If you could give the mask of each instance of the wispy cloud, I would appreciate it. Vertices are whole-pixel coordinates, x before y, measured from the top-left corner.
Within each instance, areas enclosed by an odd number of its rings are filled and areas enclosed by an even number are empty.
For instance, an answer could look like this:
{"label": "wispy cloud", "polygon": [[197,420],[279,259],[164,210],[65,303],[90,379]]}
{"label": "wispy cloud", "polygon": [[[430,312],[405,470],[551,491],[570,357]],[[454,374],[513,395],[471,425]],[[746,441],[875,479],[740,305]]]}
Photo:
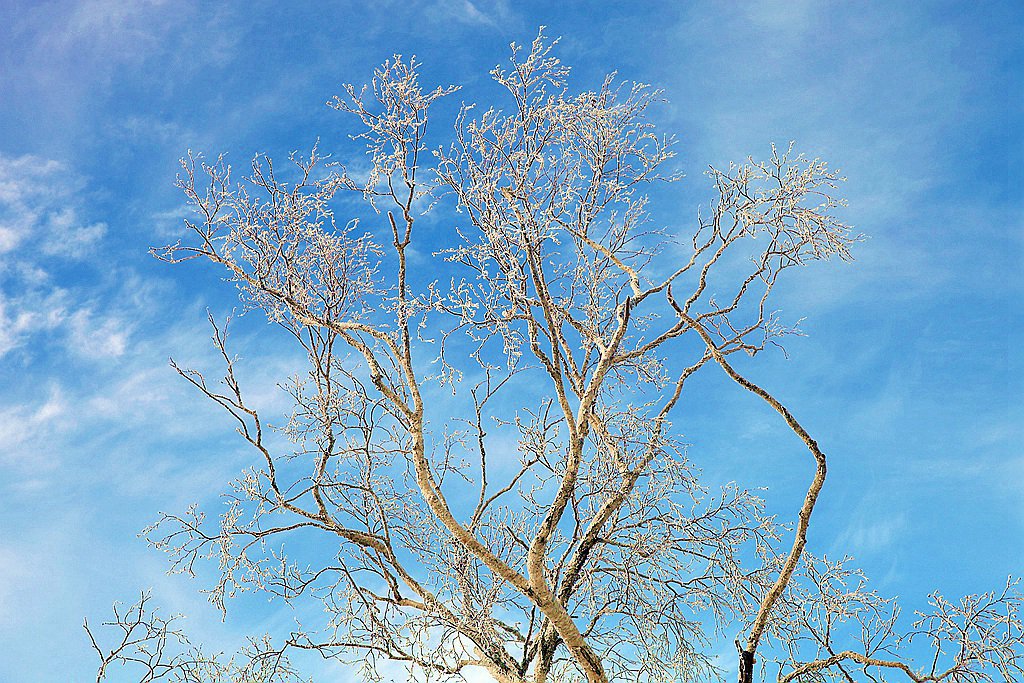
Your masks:
{"label": "wispy cloud", "polygon": [[50,235],[41,247],[44,254],[69,258],[79,258],[88,253],[91,249],[107,232],[107,225],[102,222],[85,224],[79,219],[75,210],[71,208],[63,208],[50,215],[46,226]]}
{"label": "wispy cloud", "polygon": [[493,29],[507,30],[511,27],[517,25],[516,16],[507,0],[457,0],[453,2],[444,0],[435,0],[427,4],[427,13],[440,21],[451,21],[470,26],[483,26]]}
{"label": "wispy cloud", "polygon": [[44,464],[44,458],[38,457],[41,450],[52,446],[54,436],[65,431],[68,415],[68,405],[59,387],[55,385],[50,387],[47,397],[33,401],[0,407],[0,440],[4,445],[0,461],[18,458],[23,460],[31,459],[34,464]]}
{"label": "wispy cloud", "polygon": [[478,23],[493,26],[497,25],[497,21],[495,17],[481,11],[474,3],[469,0],[463,0],[461,4],[457,3],[449,3],[454,6],[451,11],[451,15],[459,19],[468,23]]}
{"label": "wispy cloud", "polygon": [[858,556],[891,554],[896,546],[909,530],[908,518],[902,513],[891,514],[886,512],[884,508],[878,507],[872,512],[861,510],[852,516],[846,529],[842,531],[834,542],[834,546],[842,553],[851,553]]}
{"label": "wispy cloud", "polygon": [[41,291],[36,287],[19,296],[11,296],[0,289],[0,358],[14,349],[24,344],[26,340],[36,334],[53,331],[59,327],[66,316],[66,298],[64,290],[57,288]]}
{"label": "wispy cloud", "polygon": [[15,158],[0,157],[0,266],[0,357],[23,345],[37,334],[60,335],[73,353],[88,357],[119,355],[124,350],[131,328],[106,301],[100,309],[97,303],[94,283],[77,283],[64,272],[68,266],[79,268],[78,263],[93,261],[99,244],[107,234],[107,224],[82,218],[87,211],[81,195],[85,182],[63,163],[29,155]]}
{"label": "wispy cloud", "polygon": [[17,257],[29,261],[37,260],[40,255],[59,256],[74,259],[84,258],[107,231],[106,223],[85,220],[80,217],[81,201],[77,196],[83,186],[83,180],[60,162],[31,155],[12,158],[0,155],[0,253],[13,258],[12,252],[23,250]]}

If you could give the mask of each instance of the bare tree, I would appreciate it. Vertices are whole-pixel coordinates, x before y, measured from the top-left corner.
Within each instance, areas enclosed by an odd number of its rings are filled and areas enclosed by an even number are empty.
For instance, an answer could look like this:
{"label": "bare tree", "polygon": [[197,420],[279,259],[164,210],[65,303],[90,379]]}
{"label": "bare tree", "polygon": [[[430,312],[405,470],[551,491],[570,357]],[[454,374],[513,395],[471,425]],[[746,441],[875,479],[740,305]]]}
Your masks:
{"label": "bare tree", "polygon": [[112,621],[104,622],[105,631],[114,634],[107,637],[109,644],[101,645],[86,619],[84,626],[92,647],[100,659],[96,682],[104,680],[113,667],[128,667],[138,673],[140,683],[153,683],[157,681],[172,681],[178,683],[203,683],[209,681],[220,681],[224,683],[281,683],[300,680],[282,649],[274,649],[268,639],[250,639],[249,646],[233,658],[227,659],[220,653],[208,654],[192,643],[179,625],[180,615],[163,617],[158,609],[150,607],[151,595],[145,591],[136,602],[126,608],[115,604]]}
{"label": "bare tree", "polygon": [[[684,234],[650,229],[646,187],[672,180],[673,139],[658,135],[646,115],[659,91],[606,78],[598,89],[575,94],[566,87],[569,72],[541,34],[527,51],[514,46],[510,64],[490,72],[506,96],[506,109],[461,107],[451,144],[435,148],[426,135],[430,106],[457,88],[424,89],[416,61],[396,57],[377,70],[368,88],[347,87],[330,105],[355,117],[371,163],[367,174],[325,164],[316,147],[284,170],[257,156],[250,177],[236,183],[228,166],[189,154],[179,183],[199,217],[187,224],[192,237],[157,252],[170,263],[199,258],[217,263],[238,286],[246,308],[264,313],[307,360],[304,371],[283,383],[294,409],[273,428],[241,388],[225,325],[210,319],[225,369],[219,382],[175,364],[180,375],[228,413],[255,456],[254,465],[235,482],[217,526],[196,509],[164,515],[148,533],[152,543],[172,554],[175,570],[189,573],[204,558],[217,561],[220,578],[209,595],[221,610],[235,591],[254,590],[320,608],[281,642],[255,641],[246,662],[261,662],[261,681],[292,675],[284,653],[302,649],[356,664],[371,682],[383,660],[403,662],[424,678],[450,678],[480,666],[500,682],[712,680],[724,674],[716,646],[739,631],[739,681],[752,682],[756,667],[780,681],[882,681],[893,672],[914,681],[1009,681],[1022,674],[1021,597],[1012,581],[1003,592],[966,598],[959,606],[934,595],[934,611],[904,627],[894,606],[871,590],[850,563],[812,557],[805,548],[816,502],[826,478],[826,456],[788,408],[735,369],[733,354],[755,355],[791,331],[771,315],[771,294],[782,273],[816,259],[848,259],[856,236],[837,217],[839,175],[821,161],[773,148],[770,158],[708,171],[716,197]],[[712,365],[773,409],[808,451],[806,496],[791,526],[768,516],[757,493],[737,485],[714,491],[702,485],[671,418],[690,377]],[[107,649],[95,644],[104,668],[117,661],[141,665],[151,680],[253,680],[222,668],[170,675],[139,643],[175,641],[189,647],[171,622],[149,614],[144,600],[113,620],[125,638]],[[338,221],[335,212],[346,194],[365,203],[364,220]],[[448,244],[438,238],[442,221],[456,224]]]}

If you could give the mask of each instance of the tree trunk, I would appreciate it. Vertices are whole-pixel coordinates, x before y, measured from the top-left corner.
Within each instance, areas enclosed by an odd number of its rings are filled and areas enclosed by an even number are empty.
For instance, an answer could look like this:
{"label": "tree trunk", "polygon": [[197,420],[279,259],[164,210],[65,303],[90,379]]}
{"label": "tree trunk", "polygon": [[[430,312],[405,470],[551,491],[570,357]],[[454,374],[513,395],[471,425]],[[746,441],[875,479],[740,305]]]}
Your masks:
{"label": "tree trunk", "polygon": [[739,683],[753,683],[753,675],[754,653],[744,650],[740,650],[739,655]]}

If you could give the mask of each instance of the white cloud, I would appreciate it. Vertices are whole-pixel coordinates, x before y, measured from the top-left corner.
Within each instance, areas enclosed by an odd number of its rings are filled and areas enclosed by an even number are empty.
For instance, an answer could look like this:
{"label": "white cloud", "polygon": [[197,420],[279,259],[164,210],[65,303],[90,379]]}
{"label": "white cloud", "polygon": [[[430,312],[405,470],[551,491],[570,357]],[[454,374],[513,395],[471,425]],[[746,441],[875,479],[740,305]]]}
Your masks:
{"label": "white cloud", "polygon": [[33,155],[25,155],[16,158],[0,157],[0,204],[20,206],[26,197],[52,194],[54,188],[42,180],[53,177],[64,170],[64,166],[55,160],[45,160]]}
{"label": "white cloud", "polygon": [[18,298],[9,298],[0,289],[0,358],[12,350],[22,345],[28,337],[37,333],[51,331],[58,327],[65,316],[64,290],[52,289],[46,293],[30,292]]}
{"label": "white cloud", "polygon": [[118,65],[142,61],[150,53],[160,48],[159,29],[167,24],[182,21],[187,13],[180,6],[160,1],[142,1],[129,3],[107,0],[93,0],[77,3],[54,19],[40,38],[38,47],[46,52],[50,59],[71,60],[103,68],[111,75]]}
{"label": "white cloud", "polygon": [[[113,302],[98,303],[94,293],[77,293],[84,301],[79,303],[69,290],[55,286],[32,287],[21,281],[24,292],[20,297],[10,297],[0,290],[0,359],[17,348],[25,348],[32,352],[40,352],[40,347],[28,347],[29,342],[38,335],[47,334],[46,341],[58,340],[70,356],[91,360],[99,360],[118,357],[125,353],[135,326],[125,318],[125,297],[115,297]],[[98,312],[104,307],[113,308],[111,312]],[[29,270],[28,275],[39,274]]]}
{"label": "white cloud", "polygon": [[87,254],[91,249],[107,232],[107,227],[105,223],[83,224],[77,215],[75,210],[71,208],[62,208],[48,217],[47,224],[48,239],[43,246],[43,252],[48,255],[56,255],[68,258],[74,258]]}
{"label": "white cloud", "polygon": [[494,26],[496,23],[494,19],[480,11],[470,0],[463,0],[460,11],[456,13],[462,17],[464,21],[472,23],[479,23]]}
{"label": "white cloud", "polygon": [[82,203],[79,194],[84,181],[60,162],[29,155],[12,158],[0,155],[0,254],[6,258],[33,259],[41,254],[76,259],[85,258],[106,233],[106,223],[85,220],[81,217]]}
{"label": "white cloud", "polygon": [[452,21],[473,26],[485,26],[498,29],[506,29],[517,22],[509,5],[505,0],[485,0],[453,2],[443,0],[431,3],[428,12],[435,20],[446,21]]}
{"label": "white cloud", "polygon": [[151,214],[153,236],[158,240],[173,241],[181,237],[184,229],[183,225],[186,220],[194,218],[194,212],[190,206],[183,204],[169,210],[156,212]]}
{"label": "white cloud", "polygon": [[12,227],[0,225],[0,254],[11,251],[17,247],[21,240],[21,235],[19,231]]}
{"label": "white cloud", "polygon": [[120,357],[127,347],[131,326],[118,316],[98,316],[90,310],[78,310],[68,320],[69,348],[73,353],[86,358]]}
{"label": "white cloud", "polygon": [[38,456],[43,449],[47,448],[53,436],[69,427],[72,422],[68,414],[69,410],[61,389],[55,386],[50,389],[47,398],[30,403],[23,403],[0,408],[0,441],[4,444],[3,459],[18,458],[24,466],[29,459],[34,464],[40,464],[45,461]]}
{"label": "white cloud", "polygon": [[890,552],[899,540],[907,534],[909,525],[906,515],[901,513],[871,518],[868,514],[856,514],[854,521],[839,536],[835,542],[835,547],[840,548],[842,553],[849,552],[856,556],[861,555],[876,555]]}
{"label": "white cloud", "polygon": [[[21,347],[31,353],[53,352],[48,342],[63,342],[69,355],[96,360],[119,357],[127,350],[133,326],[125,322],[132,317],[127,314],[142,305],[136,292],[128,290],[135,284],[131,275],[114,279],[109,269],[69,279],[60,271],[69,262],[89,263],[107,235],[107,223],[81,218],[90,212],[82,193],[84,180],[64,164],[30,155],[11,158],[0,155],[0,358]],[[126,290],[118,295],[110,296],[112,288]],[[35,337],[41,345],[29,345]]]}

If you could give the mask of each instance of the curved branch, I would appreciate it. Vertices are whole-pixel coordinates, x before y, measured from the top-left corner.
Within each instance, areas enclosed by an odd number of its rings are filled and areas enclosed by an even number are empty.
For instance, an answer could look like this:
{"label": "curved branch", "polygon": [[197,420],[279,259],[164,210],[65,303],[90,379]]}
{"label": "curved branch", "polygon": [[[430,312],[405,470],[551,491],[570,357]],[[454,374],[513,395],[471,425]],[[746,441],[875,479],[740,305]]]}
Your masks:
{"label": "curved branch", "polygon": [[825,481],[827,470],[826,458],[816,442],[795,418],[790,411],[768,392],[741,375],[732,367],[707,331],[684,312],[678,310],[676,314],[699,334],[715,360],[732,379],[743,387],[761,398],[783,417],[789,427],[804,443],[815,459],[816,470],[799,513],[794,542],[778,578],[764,596],[747,640],[745,651],[752,655],[756,650],[766,628],[771,611],[791,579],[806,544],[810,518]]}

